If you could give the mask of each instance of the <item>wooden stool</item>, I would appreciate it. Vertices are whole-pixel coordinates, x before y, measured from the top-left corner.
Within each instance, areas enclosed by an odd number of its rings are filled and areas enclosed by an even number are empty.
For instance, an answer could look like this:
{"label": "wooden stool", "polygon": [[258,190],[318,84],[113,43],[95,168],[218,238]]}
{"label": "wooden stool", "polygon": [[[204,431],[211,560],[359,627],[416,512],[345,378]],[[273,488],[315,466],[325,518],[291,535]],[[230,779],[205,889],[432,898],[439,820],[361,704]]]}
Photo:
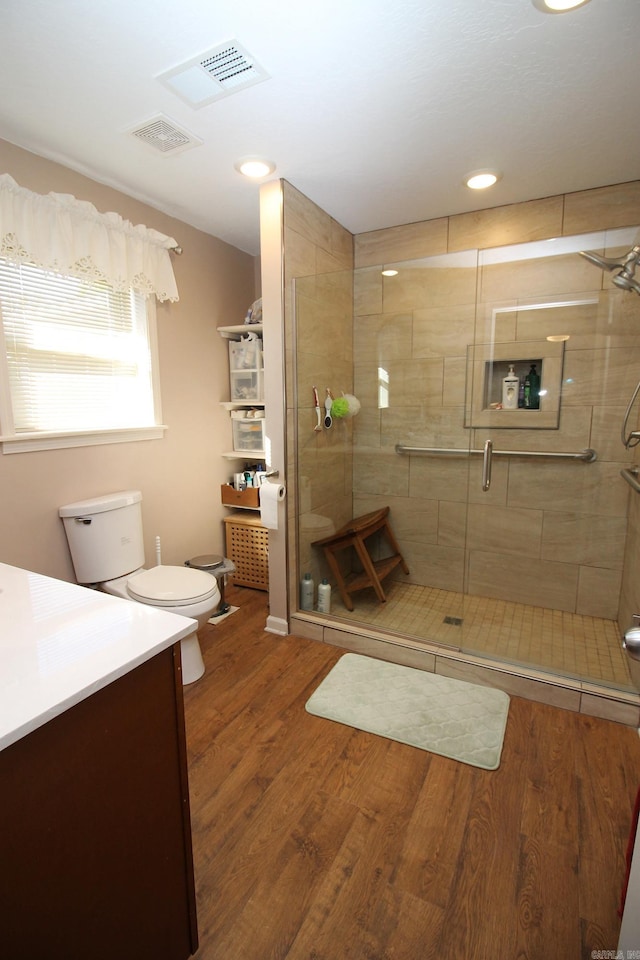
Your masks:
{"label": "wooden stool", "polygon": [[[385,602],[386,598],[381,582],[396,566],[400,565],[404,573],[408,574],[409,570],[401,554],[388,520],[389,506],[352,520],[333,535],[311,543],[315,547],[322,547],[328,564],[336,580],[339,591],[346,608],[351,611],[355,609],[350,594],[368,587],[373,587],[380,602]],[[391,556],[376,561],[372,559],[364,541],[379,530],[383,531],[394,552]],[[335,554],[351,547],[354,548],[363,568],[363,572],[354,574],[345,580]]]}

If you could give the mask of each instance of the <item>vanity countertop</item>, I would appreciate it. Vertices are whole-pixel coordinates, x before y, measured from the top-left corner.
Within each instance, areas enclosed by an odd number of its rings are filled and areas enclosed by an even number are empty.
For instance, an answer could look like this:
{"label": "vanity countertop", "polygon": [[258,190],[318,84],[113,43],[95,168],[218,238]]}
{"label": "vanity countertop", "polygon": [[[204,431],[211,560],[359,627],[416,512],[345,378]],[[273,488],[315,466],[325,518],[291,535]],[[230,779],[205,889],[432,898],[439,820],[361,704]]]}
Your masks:
{"label": "vanity countertop", "polygon": [[196,630],[196,621],[178,615],[0,563],[0,750],[10,745]]}

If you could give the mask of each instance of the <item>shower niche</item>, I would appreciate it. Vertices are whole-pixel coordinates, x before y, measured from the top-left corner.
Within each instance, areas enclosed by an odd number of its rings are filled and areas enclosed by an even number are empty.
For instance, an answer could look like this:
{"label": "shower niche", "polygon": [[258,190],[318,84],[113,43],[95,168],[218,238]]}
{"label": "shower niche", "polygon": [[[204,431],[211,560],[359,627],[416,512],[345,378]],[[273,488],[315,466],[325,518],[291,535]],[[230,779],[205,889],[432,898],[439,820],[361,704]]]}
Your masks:
{"label": "shower niche", "polygon": [[[560,400],[564,351],[564,342],[538,340],[472,344],[467,349],[465,428],[488,427],[495,429],[557,429],[559,425]],[[511,366],[521,385],[533,365],[539,378],[539,406],[508,409],[502,407],[502,386]]]}

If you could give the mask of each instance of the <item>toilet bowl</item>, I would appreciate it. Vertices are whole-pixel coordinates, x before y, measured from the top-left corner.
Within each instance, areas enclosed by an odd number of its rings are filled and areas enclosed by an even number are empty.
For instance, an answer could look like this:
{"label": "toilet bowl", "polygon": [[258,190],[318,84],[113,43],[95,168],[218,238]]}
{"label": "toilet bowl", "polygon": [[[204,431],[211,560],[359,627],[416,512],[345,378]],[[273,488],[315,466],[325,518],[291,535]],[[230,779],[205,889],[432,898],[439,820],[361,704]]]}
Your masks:
{"label": "toilet bowl", "polygon": [[[169,612],[196,620],[199,628],[207,621],[220,602],[220,592],[215,577],[200,571],[190,571],[183,567],[161,565],[149,569],[141,568],[127,575],[99,584],[99,589],[108,594],[159,608]],[[185,685],[195,682],[204,674],[205,668],[196,631],[181,641],[182,678]],[[191,574],[184,578],[183,573]]]}
{"label": "toilet bowl", "polygon": [[[216,578],[205,572],[180,566],[158,565],[150,569],[144,568],[144,557],[141,508],[142,494],[138,491],[123,491],[69,504],[58,509],[63,522],[78,583],[89,585],[111,595],[163,609],[169,612],[196,620],[199,628],[207,621],[220,602],[220,594]],[[196,630],[181,642],[183,684],[193,683],[205,672]]]}

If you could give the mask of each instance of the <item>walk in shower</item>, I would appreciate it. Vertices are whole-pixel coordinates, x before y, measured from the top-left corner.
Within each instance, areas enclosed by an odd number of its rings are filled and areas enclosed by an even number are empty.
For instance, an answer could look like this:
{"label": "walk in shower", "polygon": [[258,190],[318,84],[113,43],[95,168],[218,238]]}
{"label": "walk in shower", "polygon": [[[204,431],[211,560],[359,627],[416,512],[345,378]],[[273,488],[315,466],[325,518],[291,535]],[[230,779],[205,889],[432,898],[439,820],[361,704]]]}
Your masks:
{"label": "walk in shower", "polygon": [[[297,278],[293,284],[295,423],[298,576],[333,579],[331,621],[374,630],[392,640],[433,643],[462,652],[625,691],[633,689],[619,637],[630,623],[635,599],[624,578],[637,580],[639,563],[626,551],[631,501],[639,496],[620,475],[635,459],[619,438],[625,409],[640,377],[640,297],[612,284],[610,275],[579,254],[583,249],[616,260],[638,242],[639,230],[633,227],[364,266]],[[353,519],[388,506],[391,525],[410,573],[397,566],[384,581],[385,603],[369,588],[353,592],[351,611],[339,593],[320,542]],[[326,396],[356,395],[361,407],[356,416],[334,417],[330,426],[318,425],[313,387],[323,409]],[[354,552],[346,549],[339,559],[346,578],[359,571]],[[388,547],[378,534],[368,544],[373,557],[383,557]],[[521,390],[531,372],[539,402],[530,403]],[[503,382],[511,376],[521,396],[507,400]],[[638,429],[637,412],[632,410],[631,429]]]}

